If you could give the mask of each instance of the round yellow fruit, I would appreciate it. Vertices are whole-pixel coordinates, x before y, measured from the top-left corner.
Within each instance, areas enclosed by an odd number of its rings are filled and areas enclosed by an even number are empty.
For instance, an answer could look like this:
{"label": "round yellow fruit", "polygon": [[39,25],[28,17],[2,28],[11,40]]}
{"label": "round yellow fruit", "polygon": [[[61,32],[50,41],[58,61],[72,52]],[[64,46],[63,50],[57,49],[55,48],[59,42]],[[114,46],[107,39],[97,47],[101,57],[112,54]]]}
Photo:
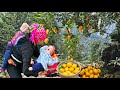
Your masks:
{"label": "round yellow fruit", "polygon": [[84,74],[88,77],[91,75],[89,74],[91,73],[87,72]]}
{"label": "round yellow fruit", "polygon": [[94,78],[94,74],[92,74],[88,77],[93,78]]}
{"label": "round yellow fruit", "polygon": [[68,66],[65,64],[63,64],[62,67],[65,68]]}
{"label": "round yellow fruit", "polygon": [[71,61],[70,63],[69,61],[67,64],[67,67],[71,67],[72,65]]}
{"label": "round yellow fruit", "polygon": [[100,77],[100,74],[97,74],[98,78]]}
{"label": "round yellow fruit", "polygon": [[73,64],[72,67],[75,68],[77,67],[77,64]]}
{"label": "round yellow fruit", "polygon": [[93,69],[94,74],[98,74],[99,72],[97,69]]}
{"label": "round yellow fruit", "polygon": [[90,70],[89,73],[92,74],[93,74],[93,70]]}
{"label": "round yellow fruit", "polygon": [[74,73],[70,73],[70,75],[74,75]]}
{"label": "round yellow fruit", "polygon": [[63,72],[64,75],[68,75],[68,73],[67,72]]}
{"label": "round yellow fruit", "polygon": [[46,34],[49,34],[49,29],[47,29],[46,32]]}
{"label": "round yellow fruit", "polygon": [[55,34],[58,33],[58,30],[56,26],[53,30]]}
{"label": "round yellow fruit", "polygon": [[74,70],[73,72],[74,74],[78,73],[78,70]]}
{"label": "round yellow fruit", "polygon": [[98,78],[98,75],[94,75],[94,78]]}
{"label": "round yellow fruit", "polygon": [[84,75],[84,71],[82,70],[80,73],[81,76]]}
{"label": "round yellow fruit", "polygon": [[46,45],[47,43],[48,45],[49,40],[47,37],[44,41]]}
{"label": "round yellow fruit", "polygon": [[70,59],[70,56],[68,56],[68,59]]}
{"label": "round yellow fruit", "polygon": [[79,26],[79,30],[83,30],[83,26]]}
{"label": "round yellow fruit", "polygon": [[85,69],[80,70],[85,72]]}
{"label": "round yellow fruit", "polygon": [[74,71],[74,69],[75,68],[71,67],[70,66],[69,71],[73,72],[71,71]]}
{"label": "round yellow fruit", "polygon": [[102,70],[98,69],[98,72],[101,73],[101,71]]}
{"label": "round yellow fruit", "polygon": [[66,71],[68,76],[69,75],[72,73],[70,71]]}
{"label": "round yellow fruit", "polygon": [[83,74],[82,78],[86,78],[85,74],[84,76]]}
{"label": "round yellow fruit", "polygon": [[87,67],[89,71],[90,70],[92,69],[92,66],[89,66]]}
{"label": "round yellow fruit", "polygon": [[67,38],[68,41],[71,40],[72,36],[70,35],[68,35]]}
{"label": "round yellow fruit", "polygon": [[64,71],[64,69],[62,68],[60,68],[60,72],[63,73]]}
{"label": "round yellow fruit", "polygon": [[88,68],[85,68],[85,71],[88,72],[89,71]]}
{"label": "round yellow fruit", "polygon": [[81,68],[77,67],[74,69],[79,71],[80,69]]}
{"label": "round yellow fruit", "polygon": [[70,61],[73,61],[75,59],[71,58]]}
{"label": "round yellow fruit", "polygon": [[67,68],[66,66],[65,71],[68,71],[68,67]]}

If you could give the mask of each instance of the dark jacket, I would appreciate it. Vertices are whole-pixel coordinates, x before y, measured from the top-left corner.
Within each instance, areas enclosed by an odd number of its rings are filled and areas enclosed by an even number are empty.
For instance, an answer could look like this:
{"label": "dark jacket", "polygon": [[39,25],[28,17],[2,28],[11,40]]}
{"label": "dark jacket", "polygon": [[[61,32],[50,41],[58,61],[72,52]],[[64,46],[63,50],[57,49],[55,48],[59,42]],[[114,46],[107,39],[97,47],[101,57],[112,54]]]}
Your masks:
{"label": "dark jacket", "polygon": [[24,38],[22,38],[18,41],[23,42],[21,41],[25,42],[21,45],[17,47],[13,47],[11,48],[13,56],[17,59],[23,63],[19,63],[17,62],[13,59],[14,60],[16,64],[21,64],[22,65],[22,69],[23,73],[27,76],[38,76],[38,72],[33,71],[29,71],[28,68],[32,65],[30,64],[31,58],[32,56],[37,57],[38,57],[40,53],[39,54],[39,50],[36,45],[35,47],[34,44],[33,45],[29,39],[26,39],[26,37]]}

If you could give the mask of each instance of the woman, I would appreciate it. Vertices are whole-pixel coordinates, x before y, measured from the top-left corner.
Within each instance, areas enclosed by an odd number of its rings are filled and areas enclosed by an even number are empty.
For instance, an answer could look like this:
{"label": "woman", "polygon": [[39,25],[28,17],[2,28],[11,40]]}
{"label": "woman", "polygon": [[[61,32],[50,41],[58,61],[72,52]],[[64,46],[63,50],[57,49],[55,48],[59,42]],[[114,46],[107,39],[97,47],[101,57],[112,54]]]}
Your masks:
{"label": "woman", "polygon": [[[5,51],[3,63],[2,61],[1,72],[0,76],[2,77],[5,77],[5,73],[6,67],[8,63],[7,63],[10,58],[11,52],[10,47],[13,46],[17,46],[22,44],[23,43],[25,42],[21,42],[21,40],[20,39],[24,37],[25,37],[26,33],[29,33],[29,28],[28,30],[29,26],[27,23],[23,23],[21,27],[20,26],[20,30],[16,32],[14,38],[13,36],[12,40],[7,43],[7,47]],[[19,42],[19,40],[20,40],[20,41]],[[9,48],[8,49],[8,47],[9,47]]]}
{"label": "woman", "polygon": [[[46,36],[47,36],[46,31],[43,26],[41,26],[38,24],[32,24],[30,27],[30,28],[32,31],[28,34],[26,34],[26,37],[20,39],[27,42],[25,42],[25,43],[17,47],[12,47],[12,51],[11,58],[12,59],[8,60],[9,65],[8,63],[7,67],[7,71],[11,79],[12,78],[22,78],[21,72],[22,73],[23,71],[24,75],[29,76],[33,76],[37,77],[38,76],[38,72],[36,71],[29,71],[28,69],[31,65],[30,63],[32,56],[38,57],[39,55],[39,48],[38,50],[37,45],[42,45],[44,40],[45,40]],[[12,62],[12,64],[9,63]],[[14,66],[13,64],[14,62]]]}

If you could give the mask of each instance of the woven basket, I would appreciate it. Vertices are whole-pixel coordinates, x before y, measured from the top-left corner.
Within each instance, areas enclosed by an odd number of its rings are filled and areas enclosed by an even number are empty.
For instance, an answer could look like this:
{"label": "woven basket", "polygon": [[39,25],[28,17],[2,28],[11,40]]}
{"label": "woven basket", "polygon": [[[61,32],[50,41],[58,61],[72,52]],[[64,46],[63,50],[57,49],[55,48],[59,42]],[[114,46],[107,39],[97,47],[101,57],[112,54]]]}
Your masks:
{"label": "woven basket", "polygon": [[[58,72],[61,78],[78,78],[79,76],[79,74],[81,70],[81,66],[78,62],[74,61],[70,61],[66,60],[68,61],[64,61],[60,63],[59,64],[57,68],[57,72]],[[68,63],[66,62],[71,62],[77,64],[80,69],[77,73],[73,75],[68,75],[70,76],[62,74],[59,70],[60,66],[65,63]]]}

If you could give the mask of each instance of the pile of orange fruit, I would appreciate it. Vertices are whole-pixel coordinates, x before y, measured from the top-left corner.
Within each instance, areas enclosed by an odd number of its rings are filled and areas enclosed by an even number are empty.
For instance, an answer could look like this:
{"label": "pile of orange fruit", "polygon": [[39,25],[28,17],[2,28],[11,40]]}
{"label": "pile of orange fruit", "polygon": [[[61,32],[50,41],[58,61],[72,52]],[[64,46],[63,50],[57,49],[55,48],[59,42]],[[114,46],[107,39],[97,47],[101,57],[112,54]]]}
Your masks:
{"label": "pile of orange fruit", "polygon": [[84,78],[100,78],[101,70],[101,69],[93,67],[94,66],[88,66],[85,68],[81,69],[80,74],[81,77]]}
{"label": "pile of orange fruit", "polygon": [[62,64],[61,65],[59,69],[59,72],[63,74],[64,75],[69,76],[77,74],[79,71],[80,73],[80,66],[79,68],[78,64],[71,62],[67,62]]}

